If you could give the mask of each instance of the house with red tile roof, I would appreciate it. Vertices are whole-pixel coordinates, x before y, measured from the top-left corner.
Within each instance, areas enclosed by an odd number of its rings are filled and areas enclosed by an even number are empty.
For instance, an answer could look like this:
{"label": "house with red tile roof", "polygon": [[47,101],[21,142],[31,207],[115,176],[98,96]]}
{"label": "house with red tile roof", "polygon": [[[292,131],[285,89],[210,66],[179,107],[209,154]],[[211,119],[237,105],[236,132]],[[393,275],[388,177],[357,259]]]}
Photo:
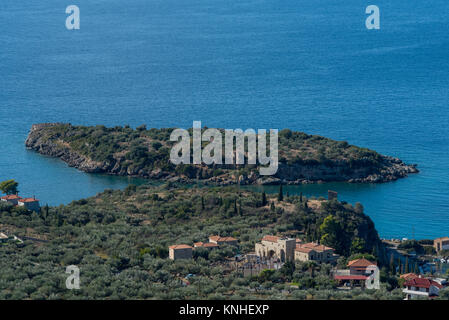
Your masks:
{"label": "house with red tile roof", "polygon": [[294,251],[296,244],[296,239],[292,238],[275,236],[273,235],[265,235],[261,240],[261,242],[255,244],[255,249],[256,255],[265,260],[276,260],[281,262],[292,261],[294,260]]}
{"label": "house with red tile roof", "polygon": [[417,278],[420,276],[414,273],[407,273],[405,274],[400,275],[400,279],[405,279],[407,281],[412,279]]}
{"label": "house with red tile roof", "polygon": [[377,263],[368,260],[364,258],[360,259],[350,260],[347,265],[349,269],[341,270],[336,270],[332,273],[334,274],[333,278],[339,282],[340,284],[349,283],[353,286],[359,286],[363,287],[366,280],[370,278],[371,274],[374,273],[373,266],[377,266]]}
{"label": "house with red tile roof", "polygon": [[209,241],[210,243],[214,243],[218,245],[238,245],[238,241],[236,238],[230,237],[223,237],[216,235],[212,235],[214,236],[209,236]]}
{"label": "house with red tile roof", "polygon": [[191,259],[192,257],[193,248],[191,246],[184,244],[180,244],[178,245],[173,245],[169,247],[169,257],[171,260],[184,259]]}
{"label": "house with red tile roof", "polygon": [[6,202],[9,203],[13,205],[17,205],[19,200],[22,198],[16,194],[13,195],[9,195],[3,196],[0,198],[2,202]]}
{"label": "house with red tile roof", "polygon": [[420,297],[425,297],[430,298],[438,296],[440,290],[443,286],[437,282],[430,279],[425,278],[418,276],[420,277],[411,278],[405,282],[403,291],[406,295],[405,301],[406,300],[414,299]]}
{"label": "house with red tile roof", "polygon": [[326,263],[330,263],[335,261],[339,257],[334,253],[334,249],[317,243],[311,242],[310,243],[298,244],[297,242],[295,249],[295,260],[304,261],[317,261]]}
{"label": "house with red tile roof", "polygon": [[39,200],[34,197],[32,198],[23,198],[19,199],[17,205],[20,206],[24,207],[29,210],[33,211],[37,211],[36,212],[40,210]]}
{"label": "house with red tile roof", "polygon": [[197,242],[195,243],[194,244],[194,248],[204,248],[208,249],[219,248],[219,245],[215,243],[209,242]]}
{"label": "house with red tile roof", "polygon": [[366,275],[367,273],[371,273],[371,271],[367,272],[367,268],[371,266],[377,266],[377,262],[372,262],[364,258],[360,258],[362,259],[357,259],[349,261],[347,265],[349,268],[351,276],[352,275]]}
{"label": "house with red tile roof", "polygon": [[311,242],[309,243],[302,243],[302,241],[298,239],[271,235],[266,235],[262,238],[260,243],[256,243],[255,248],[255,252],[261,259],[278,260],[281,262],[298,260],[299,261],[316,261],[329,263],[335,261],[337,255],[334,254],[334,249],[320,244]]}

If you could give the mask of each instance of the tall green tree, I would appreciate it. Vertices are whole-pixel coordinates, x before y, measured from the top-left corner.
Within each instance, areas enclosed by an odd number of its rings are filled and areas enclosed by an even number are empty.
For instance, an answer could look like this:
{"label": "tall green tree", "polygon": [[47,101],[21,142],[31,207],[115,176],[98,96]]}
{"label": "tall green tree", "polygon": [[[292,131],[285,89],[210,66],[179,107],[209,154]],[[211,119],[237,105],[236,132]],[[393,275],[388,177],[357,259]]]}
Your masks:
{"label": "tall green tree", "polygon": [[266,206],[267,204],[267,199],[266,194],[264,191],[262,194],[262,206]]}
{"label": "tall green tree", "polygon": [[341,226],[333,215],[328,215],[320,226],[319,229],[321,236],[321,243],[328,246],[334,248],[337,252],[341,253],[344,248],[341,247],[340,237],[342,230]]}
{"label": "tall green tree", "polygon": [[394,257],[394,256],[392,253],[390,256],[390,260],[389,265],[390,271],[394,276],[395,272]]}
{"label": "tall green tree", "polygon": [[14,194],[18,193],[18,185],[20,184],[13,179],[9,179],[11,180],[7,180],[0,183],[0,190],[4,193],[8,195]]}
{"label": "tall green tree", "polygon": [[279,190],[278,199],[278,201],[283,201],[283,187],[281,183]]}

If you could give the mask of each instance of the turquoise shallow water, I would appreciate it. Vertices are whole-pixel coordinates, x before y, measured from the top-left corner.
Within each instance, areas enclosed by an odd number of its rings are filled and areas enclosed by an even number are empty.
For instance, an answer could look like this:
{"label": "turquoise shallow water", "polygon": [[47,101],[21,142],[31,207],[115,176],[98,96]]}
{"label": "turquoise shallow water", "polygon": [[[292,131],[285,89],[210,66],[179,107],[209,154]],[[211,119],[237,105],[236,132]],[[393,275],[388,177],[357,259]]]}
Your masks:
{"label": "turquoise shallow water", "polygon": [[246,128],[290,128],[342,140],[379,151],[419,165],[421,173],[396,182],[379,185],[353,185],[347,184],[309,185],[296,188],[310,195],[325,195],[328,189],[336,189],[343,200],[362,203],[383,237],[410,237],[425,238],[449,235],[449,170],[448,125],[449,41],[448,30],[449,3],[444,0],[435,0],[430,3],[414,0],[406,2],[376,1],[381,10],[381,31],[365,30],[365,5],[355,0],[271,1],[141,0],[75,1],[81,10],[81,30],[73,32],[65,30],[65,5],[59,1],[1,0],[0,6],[0,180],[11,178],[18,180],[22,194],[34,194],[45,203],[56,205],[96,194],[106,188],[121,188],[130,183],[128,179],[81,173],[57,160],[40,156],[24,149],[24,141],[31,124],[39,122],[70,122],[74,124],[137,125],[145,123],[150,127],[190,127],[193,120],[201,120],[207,127]]}

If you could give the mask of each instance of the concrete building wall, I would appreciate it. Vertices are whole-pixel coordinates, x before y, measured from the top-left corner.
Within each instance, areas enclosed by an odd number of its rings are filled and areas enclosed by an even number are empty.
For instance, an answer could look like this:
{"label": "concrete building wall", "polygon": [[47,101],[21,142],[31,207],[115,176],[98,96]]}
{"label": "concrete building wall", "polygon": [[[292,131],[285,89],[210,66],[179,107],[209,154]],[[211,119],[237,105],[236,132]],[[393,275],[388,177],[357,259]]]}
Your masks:
{"label": "concrete building wall", "polygon": [[437,252],[441,251],[442,250],[449,250],[449,239],[435,239],[434,242],[434,247]]}

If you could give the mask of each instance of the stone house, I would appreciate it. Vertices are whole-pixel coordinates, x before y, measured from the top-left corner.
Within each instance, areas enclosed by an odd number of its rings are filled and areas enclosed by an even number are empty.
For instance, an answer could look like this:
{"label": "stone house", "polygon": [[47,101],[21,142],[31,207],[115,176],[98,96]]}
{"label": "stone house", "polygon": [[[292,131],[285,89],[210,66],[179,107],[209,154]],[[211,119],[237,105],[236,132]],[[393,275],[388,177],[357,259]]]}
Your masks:
{"label": "stone house", "polygon": [[215,243],[209,242],[197,242],[195,243],[194,244],[194,248],[201,248],[210,249],[219,248],[219,245]]}
{"label": "stone house", "polygon": [[237,246],[238,245],[238,241],[236,238],[230,237],[221,237],[217,235],[212,235],[214,236],[209,236],[209,241],[210,243],[214,243],[218,245],[233,245]]}
{"label": "stone house", "polygon": [[184,259],[191,259],[192,257],[193,248],[190,246],[185,244],[181,244],[179,245],[173,245],[169,247],[169,257],[171,260]]}
{"label": "stone house", "polygon": [[37,211],[36,212],[40,210],[39,200],[34,198],[22,198],[18,200],[18,206],[22,206],[29,210],[33,211]]}
{"label": "stone house", "polygon": [[296,245],[294,254],[295,260],[304,261],[317,261],[325,263],[330,263],[335,261],[338,256],[334,253],[334,249],[326,246],[311,242],[312,243],[298,244]]}
{"label": "stone house", "polygon": [[257,255],[263,259],[273,259],[278,260],[282,262],[290,261],[294,261],[295,256],[294,252],[296,244],[296,239],[280,237],[271,235],[267,235],[262,238],[261,243],[256,243],[255,247],[255,251]]}

